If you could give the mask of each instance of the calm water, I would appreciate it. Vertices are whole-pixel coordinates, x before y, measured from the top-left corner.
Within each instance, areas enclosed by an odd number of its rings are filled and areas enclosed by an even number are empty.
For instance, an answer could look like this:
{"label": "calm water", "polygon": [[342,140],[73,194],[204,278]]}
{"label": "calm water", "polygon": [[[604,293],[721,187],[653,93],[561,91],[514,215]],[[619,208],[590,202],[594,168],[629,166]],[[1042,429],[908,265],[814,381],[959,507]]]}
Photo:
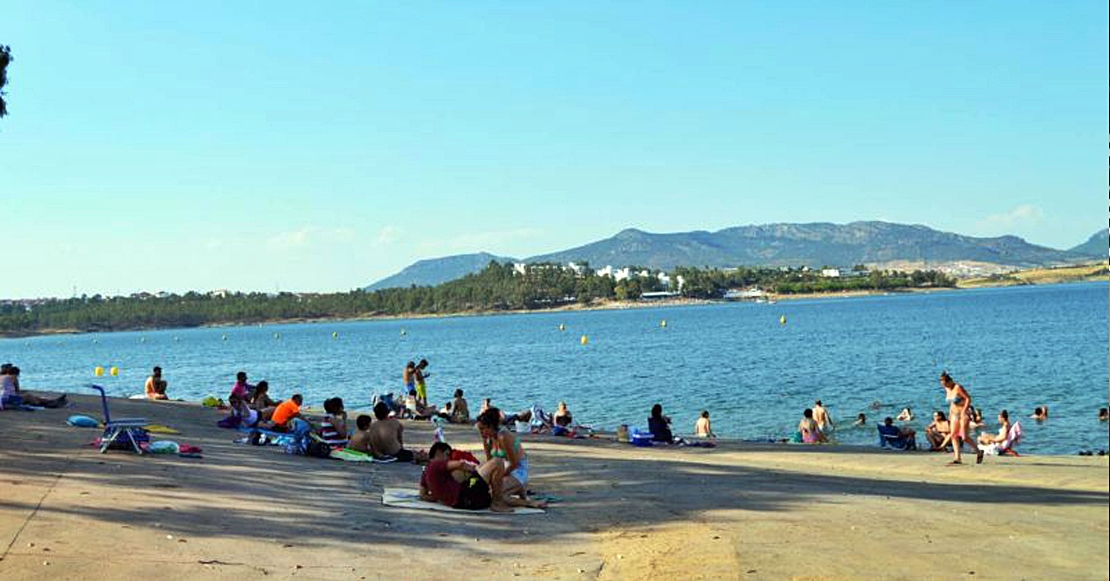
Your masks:
{"label": "calm water", "polygon": [[[367,404],[371,393],[397,389],[403,362],[421,357],[430,359],[429,397],[441,405],[455,388],[463,388],[475,411],[484,396],[510,411],[538,402],[548,408],[565,399],[579,421],[599,427],[645,424],[651,403],[660,402],[680,433],[690,432],[699,410],[708,409],[719,435],[748,439],[786,436],[793,431],[802,410],[820,397],[842,425],[837,437],[843,442],[874,444],[875,430],[847,428],[852,418],[865,411],[871,423],[908,405],[923,419],[934,409],[946,409],[936,377],[945,368],[964,384],[992,423],[997,410],[1006,408],[1023,417],[1043,403],[1051,407],[1051,420],[1041,425],[1023,418],[1025,452],[1060,453],[1107,448],[1107,425],[1097,421],[1097,408],[1108,404],[1108,287],[1097,283],[896,296],[787,302],[772,305],[740,304],[631,310],[156,331],[0,340],[0,358],[22,367],[24,388],[74,391],[92,379],[94,366],[119,366],[121,375],[100,380],[115,395],[139,394],[150,366],[164,367],[172,397],[195,400],[211,393],[225,398],[237,370],[247,370],[253,380],[269,379],[272,393],[281,398],[300,390],[316,408],[326,396],[341,395],[349,408]],[[583,333],[591,339],[585,347],[578,342]]]}

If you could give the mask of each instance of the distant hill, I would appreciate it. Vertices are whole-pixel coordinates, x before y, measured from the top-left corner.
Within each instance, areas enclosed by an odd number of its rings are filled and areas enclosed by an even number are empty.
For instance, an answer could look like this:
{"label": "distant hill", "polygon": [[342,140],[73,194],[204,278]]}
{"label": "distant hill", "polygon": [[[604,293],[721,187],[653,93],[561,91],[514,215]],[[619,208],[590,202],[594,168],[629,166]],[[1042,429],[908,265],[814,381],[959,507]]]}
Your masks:
{"label": "distant hill", "polygon": [[529,258],[529,262],[546,261],[557,262],[586,261],[595,266],[610,264],[615,266],[634,265],[667,270],[677,266],[699,266],[722,267],[743,265],[780,266],[846,266],[900,261],[934,263],[969,261],[1026,267],[1072,262],[1080,258],[1070,253],[1031,244],[1018,237],[977,238],[939,231],[920,225],[906,225],[881,222],[856,222],[843,225],[828,223],[756,225],[729,228],[715,232],[698,231],[685,233],[655,234],[633,229],[625,230],[610,238],[568,250]]}
{"label": "distant hill", "polygon": [[[709,267],[760,266],[845,266],[902,262],[936,264],[964,261],[1026,268],[1073,263],[1093,255],[1059,250],[1031,244],[1016,236],[978,238],[935,230],[925,226],[872,221],[846,224],[821,223],[752,225],[729,228],[715,232],[651,233],[636,229],[626,229],[612,237],[567,250],[527,258],[524,262],[587,262],[595,268],[611,265],[616,267],[637,266],[666,270],[679,266]],[[371,289],[401,286],[436,284],[479,270],[493,258],[502,262],[512,260],[483,253],[419,261],[396,275],[375,283]],[[1104,232],[1098,256],[1107,255],[1106,237]]]}
{"label": "distant hill", "polygon": [[1070,249],[1070,252],[1081,255],[1106,259],[1110,253],[1110,230],[1102,229],[1095,233],[1084,243]]}
{"label": "distant hill", "polygon": [[367,287],[366,290],[376,290],[388,288],[408,287],[412,285],[422,286],[435,285],[462,277],[468,274],[482,270],[490,261],[507,262],[514,262],[514,258],[498,256],[483,252],[420,260],[407,267],[398,273],[378,281]]}

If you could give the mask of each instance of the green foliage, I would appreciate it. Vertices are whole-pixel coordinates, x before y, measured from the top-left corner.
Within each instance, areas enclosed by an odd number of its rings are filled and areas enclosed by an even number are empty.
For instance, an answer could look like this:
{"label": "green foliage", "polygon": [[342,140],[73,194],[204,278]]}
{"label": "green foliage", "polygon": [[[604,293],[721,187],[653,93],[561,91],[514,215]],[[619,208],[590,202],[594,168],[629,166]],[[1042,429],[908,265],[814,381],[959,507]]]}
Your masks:
{"label": "green foliage", "polygon": [[[491,261],[484,270],[441,285],[326,294],[293,294],[234,293],[223,297],[190,292],[183,295],[115,297],[96,296],[40,301],[27,306],[19,303],[0,303],[0,333],[24,333],[56,329],[99,331],[162,327],[190,327],[208,324],[250,324],[268,321],[298,319],[349,318],[380,315],[435,314],[551,308],[572,303],[588,304],[597,300],[636,300],[644,293],[663,289],[656,272],[646,276],[634,275],[618,282],[595,274],[588,266],[579,274],[556,264],[532,264],[517,272],[512,265]],[[872,272],[865,276],[826,279],[810,271],[761,268],[742,268],[734,270],[677,268],[671,279],[684,278],[682,296],[702,299],[719,298],[727,289],[755,286],[783,294],[924,287],[952,287],[956,281],[938,272]]]}

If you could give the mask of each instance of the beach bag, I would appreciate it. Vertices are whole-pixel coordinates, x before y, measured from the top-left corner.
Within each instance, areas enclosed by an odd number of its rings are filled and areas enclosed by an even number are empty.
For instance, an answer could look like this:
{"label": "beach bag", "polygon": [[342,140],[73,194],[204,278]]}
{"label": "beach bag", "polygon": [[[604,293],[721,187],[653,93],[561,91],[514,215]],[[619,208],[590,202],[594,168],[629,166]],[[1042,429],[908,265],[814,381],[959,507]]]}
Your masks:
{"label": "beach bag", "polygon": [[201,401],[201,405],[205,407],[218,407],[222,405],[222,401],[214,396],[207,396]]}
{"label": "beach bag", "polygon": [[309,440],[305,448],[305,455],[318,458],[329,458],[331,453],[331,446],[323,442],[313,440]]}
{"label": "beach bag", "polygon": [[139,428],[134,428],[121,431],[107,448],[114,450],[132,450],[132,444],[130,439],[128,433],[132,435],[135,441],[141,447],[145,444],[149,444],[150,440],[149,434],[146,430]]}
{"label": "beach bag", "polygon": [[651,432],[637,428],[633,428],[630,432],[629,436],[629,440],[632,445],[640,447],[649,447],[653,446],[652,439],[653,441],[653,436]]}

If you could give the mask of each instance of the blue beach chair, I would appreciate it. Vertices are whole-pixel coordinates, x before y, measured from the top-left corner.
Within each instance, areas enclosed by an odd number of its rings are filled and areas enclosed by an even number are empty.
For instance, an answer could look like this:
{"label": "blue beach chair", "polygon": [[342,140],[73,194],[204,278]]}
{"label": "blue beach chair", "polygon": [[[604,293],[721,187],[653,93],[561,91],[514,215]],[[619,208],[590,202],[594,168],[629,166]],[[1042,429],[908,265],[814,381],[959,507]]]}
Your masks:
{"label": "blue beach chair", "polygon": [[149,422],[144,418],[120,418],[113,420],[110,415],[107,397],[104,388],[89,383],[86,387],[100,392],[104,417],[104,429],[101,439],[100,452],[105,453],[111,444],[117,441],[124,442],[130,445],[135,452],[141,455],[143,451],[138,442],[148,440],[144,427]]}
{"label": "blue beach chair", "polygon": [[884,432],[883,428],[887,426],[878,425],[879,437],[879,443],[881,448],[885,448],[889,447],[896,450],[908,451],[917,449],[916,443],[914,438],[904,437],[898,432],[897,428],[888,432]]}

